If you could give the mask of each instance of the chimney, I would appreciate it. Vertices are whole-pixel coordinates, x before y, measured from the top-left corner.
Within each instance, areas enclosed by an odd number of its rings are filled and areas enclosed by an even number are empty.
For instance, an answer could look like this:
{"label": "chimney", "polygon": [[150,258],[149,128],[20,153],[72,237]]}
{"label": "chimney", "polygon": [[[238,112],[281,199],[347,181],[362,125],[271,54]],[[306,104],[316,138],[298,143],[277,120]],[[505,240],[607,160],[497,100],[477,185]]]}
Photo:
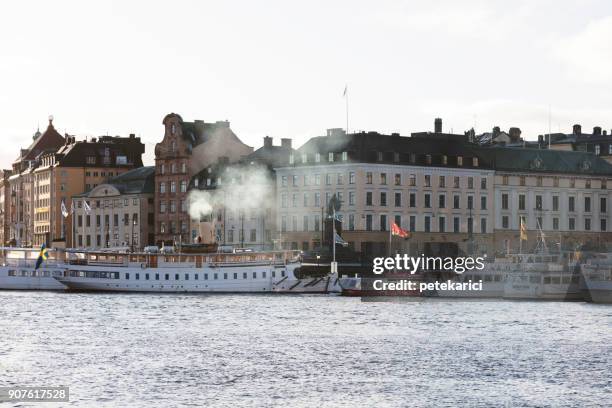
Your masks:
{"label": "chimney", "polygon": [[292,139],[288,138],[282,138],[281,141],[281,147],[290,149],[292,146]]}
{"label": "chimney", "polygon": [[129,136],[130,139],[134,139],[135,138],[135,134],[134,133],[130,133]]}
{"label": "chimney", "polygon": [[603,135],[606,136],[607,136],[607,130],[603,130]]}
{"label": "chimney", "polygon": [[263,139],[264,143],[264,147],[266,148],[274,146],[273,145],[273,138],[268,136],[265,136]]}
{"label": "chimney", "polygon": [[576,135],[580,135],[582,133],[581,130],[581,125],[579,124],[574,124],[573,127],[573,134]]}
{"label": "chimney", "polygon": [[511,127],[509,130],[509,135],[510,139],[512,142],[516,142],[520,140],[521,131],[520,128],[516,127]]}
{"label": "chimney", "polygon": [[434,132],[437,133],[442,133],[442,119],[440,118],[436,118],[434,122]]}
{"label": "chimney", "polygon": [[602,130],[602,128],[598,126],[597,126],[593,128],[593,135],[596,136],[601,136]]}
{"label": "chimney", "polygon": [[493,137],[495,137],[499,136],[500,132],[500,128],[499,126],[495,126],[494,128],[493,126],[492,134],[493,132]]}

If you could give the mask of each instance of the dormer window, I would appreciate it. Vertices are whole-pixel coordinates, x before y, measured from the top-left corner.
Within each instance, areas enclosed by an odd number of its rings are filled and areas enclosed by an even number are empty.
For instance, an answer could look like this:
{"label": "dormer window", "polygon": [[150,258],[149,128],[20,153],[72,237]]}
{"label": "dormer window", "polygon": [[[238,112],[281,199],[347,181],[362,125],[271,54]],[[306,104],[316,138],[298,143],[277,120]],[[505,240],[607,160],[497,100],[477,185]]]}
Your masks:
{"label": "dormer window", "polygon": [[345,151],[343,152],[342,153],[342,161],[346,161],[348,160],[348,156],[346,151]]}
{"label": "dormer window", "polygon": [[382,162],[383,160],[383,153],[381,152],[377,152],[377,161]]}
{"label": "dormer window", "polygon": [[396,162],[396,163],[400,161],[400,157],[399,153],[395,152],[394,153],[394,162]]}
{"label": "dormer window", "polygon": [[315,156],[315,162],[318,163],[320,162],[320,153],[316,153]]}
{"label": "dormer window", "polygon": [[472,166],[474,167],[478,167],[479,165],[478,157],[473,157],[472,160]]}
{"label": "dormer window", "polygon": [[171,146],[171,151],[174,152],[176,151],[176,141],[172,141]]}
{"label": "dormer window", "polygon": [[308,154],[304,153],[302,155],[302,163],[307,163],[307,155]]}
{"label": "dormer window", "polygon": [[96,157],[94,156],[87,156],[86,161],[87,164],[95,164],[96,162]]}
{"label": "dormer window", "polygon": [[289,164],[294,164],[294,156],[295,155],[291,154],[289,156]]}
{"label": "dormer window", "polygon": [[457,165],[459,166],[463,166],[463,157],[461,156],[457,156]]}
{"label": "dormer window", "polygon": [[334,160],[334,154],[333,152],[329,152],[328,155],[328,162],[333,162]]}
{"label": "dormer window", "polygon": [[427,154],[426,157],[426,163],[427,165],[431,165],[432,163],[432,156],[429,154]]}
{"label": "dormer window", "polygon": [[443,155],[442,158],[442,163],[443,165],[447,165],[448,159],[449,158],[445,155]]}

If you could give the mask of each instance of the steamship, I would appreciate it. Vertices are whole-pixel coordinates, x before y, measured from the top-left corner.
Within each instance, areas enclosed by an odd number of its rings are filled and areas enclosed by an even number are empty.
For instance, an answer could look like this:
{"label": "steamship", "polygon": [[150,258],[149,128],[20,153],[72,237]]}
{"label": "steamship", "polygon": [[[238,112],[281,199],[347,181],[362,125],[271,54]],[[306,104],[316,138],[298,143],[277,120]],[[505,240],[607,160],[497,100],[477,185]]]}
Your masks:
{"label": "steamship", "polygon": [[0,289],[9,290],[64,290],[65,286],[55,279],[55,277],[62,277],[64,273],[64,265],[62,253],[52,249],[48,249],[48,258],[41,266],[38,270],[34,270],[39,255],[40,249],[2,247],[0,250]]}
{"label": "steamship", "polygon": [[300,278],[296,276],[301,264],[299,251],[279,251],[232,253],[183,254],[131,253],[111,253],[87,251],[66,252],[64,275],[53,277],[70,290],[83,291],[143,292],[244,293],[327,293],[336,280],[330,277]]}

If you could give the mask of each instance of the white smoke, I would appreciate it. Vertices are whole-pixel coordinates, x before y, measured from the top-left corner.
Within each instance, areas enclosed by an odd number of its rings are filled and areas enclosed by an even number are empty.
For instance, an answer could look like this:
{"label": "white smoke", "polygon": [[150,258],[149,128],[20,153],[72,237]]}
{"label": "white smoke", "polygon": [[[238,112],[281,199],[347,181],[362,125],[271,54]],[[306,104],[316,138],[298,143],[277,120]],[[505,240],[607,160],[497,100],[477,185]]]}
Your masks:
{"label": "white smoke", "polygon": [[197,220],[210,215],[217,209],[223,208],[227,211],[239,212],[247,209],[261,211],[271,207],[275,199],[274,192],[274,182],[265,166],[257,165],[251,165],[239,166],[228,166],[217,178],[221,180],[220,185],[217,181],[217,188],[210,190],[191,190],[188,196],[188,211],[192,219]]}

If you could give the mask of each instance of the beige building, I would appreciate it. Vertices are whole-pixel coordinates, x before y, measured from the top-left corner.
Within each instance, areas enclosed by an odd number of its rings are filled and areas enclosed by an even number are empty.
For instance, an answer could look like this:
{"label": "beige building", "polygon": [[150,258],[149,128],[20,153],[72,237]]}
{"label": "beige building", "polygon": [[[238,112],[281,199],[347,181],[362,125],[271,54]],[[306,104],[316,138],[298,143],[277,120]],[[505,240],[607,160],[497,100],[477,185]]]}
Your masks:
{"label": "beige building", "polygon": [[[99,249],[104,248],[128,248],[135,251],[142,250],[145,246],[154,244],[154,166],[137,168],[110,179],[107,183],[98,185],[86,193],[72,197],[75,203],[75,211],[71,216],[74,222],[75,247]],[[86,210],[87,205],[91,210]]]}

